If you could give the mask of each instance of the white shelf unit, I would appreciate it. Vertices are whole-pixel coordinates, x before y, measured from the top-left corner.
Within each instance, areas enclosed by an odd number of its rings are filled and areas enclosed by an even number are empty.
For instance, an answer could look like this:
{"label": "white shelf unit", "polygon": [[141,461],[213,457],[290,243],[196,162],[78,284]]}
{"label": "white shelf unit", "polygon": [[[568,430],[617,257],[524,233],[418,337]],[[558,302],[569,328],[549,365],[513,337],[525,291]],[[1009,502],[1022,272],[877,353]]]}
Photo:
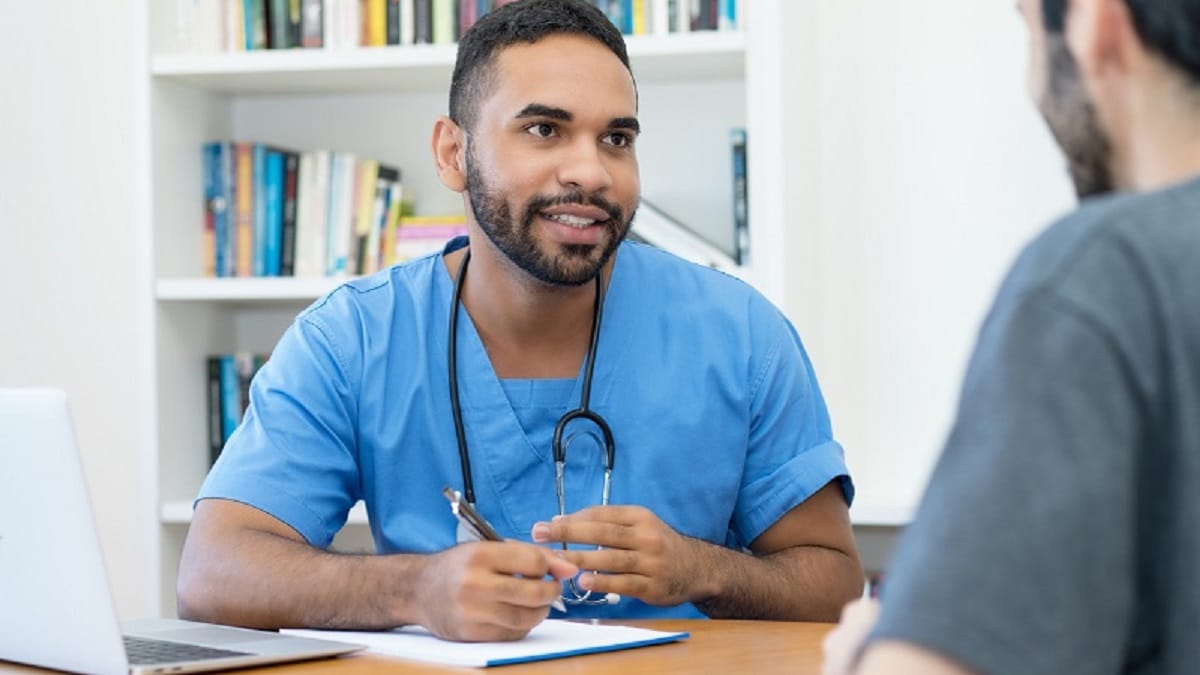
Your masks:
{"label": "white shelf unit", "polygon": [[[338,279],[208,279],[200,277],[203,210],[201,145],[210,139],[259,141],[300,150],[329,148],[371,157],[400,166],[405,189],[415,195],[418,214],[461,211],[461,200],[437,182],[428,143],[434,117],[444,113],[455,48],[427,46],[190,55],[171,52],[172,3],[142,0],[148,16],[149,60],[146,73],[149,123],[144,140],[151,207],[143,226],[143,271],[152,284],[144,303],[149,347],[145,350],[144,457],[156,508],[148,525],[160,612],[173,616],[175,580],[191,503],[208,469],[205,387],[205,356],[238,351],[268,352],[298,311],[342,281]],[[739,271],[782,306],[785,287],[782,231],[785,196],[782,173],[779,73],[778,0],[744,1],[746,21],[743,31],[629,38],[628,44],[639,89],[639,116],[645,132],[639,142],[643,196],[703,232],[732,232],[732,187],[729,130],[739,126],[748,129],[752,266]],[[361,506],[349,529],[365,530]]]}

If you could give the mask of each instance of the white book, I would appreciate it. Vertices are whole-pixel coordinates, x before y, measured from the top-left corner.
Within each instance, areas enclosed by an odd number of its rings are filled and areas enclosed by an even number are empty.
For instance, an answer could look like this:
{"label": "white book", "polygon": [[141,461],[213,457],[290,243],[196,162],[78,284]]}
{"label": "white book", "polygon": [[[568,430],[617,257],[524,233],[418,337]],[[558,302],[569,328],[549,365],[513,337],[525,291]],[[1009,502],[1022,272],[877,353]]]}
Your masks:
{"label": "white book", "polygon": [[223,40],[224,50],[230,52],[238,52],[245,51],[245,41],[243,7],[244,0],[223,0]]}
{"label": "white book", "polygon": [[323,49],[341,49],[340,39],[341,4],[347,0],[324,0],[322,18]]}
{"label": "white book", "polygon": [[327,259],[326,273],[330,276],[347,274],[351,250],[351,240],[354,234],[354,184],[357,171],[357,159],[352,153],[335,153],[331,165],[330,187],[331,197],[329,201]]}
{"label": "white book", "polygon": [[401,0],[400,5],[400,45],[412,45],[415,40],[415,24],[413,0]]}
{"label": "white book", "polygon": [[670,6],[671,0],[652,0],[651,13],[651,23],[650,28],[653,35],[665,35],[671,33],[670,18]]}
{"label": "white book", "polygon": [[360,5],[359,0],[341,0],[341,11],[339,47],[345,49],[354,49],[361,46],[361,28]]}
{"label": "white book", "polygon": [[325,240],[329,167],[329,153],[325,151],[306,151],[301,154],[298,172],[297,187],[298,201],[295,240],[296,254],[294,272],[294,277],[309,278],[325,276]]}

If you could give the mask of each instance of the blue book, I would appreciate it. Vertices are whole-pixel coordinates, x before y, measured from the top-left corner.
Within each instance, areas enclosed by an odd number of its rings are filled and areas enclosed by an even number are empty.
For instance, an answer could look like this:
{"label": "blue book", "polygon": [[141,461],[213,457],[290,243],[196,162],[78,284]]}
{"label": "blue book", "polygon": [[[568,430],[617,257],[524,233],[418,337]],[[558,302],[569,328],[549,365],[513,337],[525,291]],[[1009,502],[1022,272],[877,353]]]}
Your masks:
{"label": "blue book", "polygon": [[239,386],[239,380],[235,358],[231,355],[222,355],[220,359],[220,378],[223,434],[222,445],[232,434],[240,422],[241,412],[241,398]]}
{"label": "blue book", "polygon": [[265,261],[267,226],[266,163],[266,147],[260,143],[254,143],[252,151],[252,157],[254,193],[253,206],[254,206],[252,259],[253,259],[252,274],[257,277],[264,276],[266,272]]}
{"label": "blue book", "polygon": [[215,142],[205,144],[206,199],[208,214],[212,220],[214,257],[213,276],[224,277],[233,275],[233,266],[230,225],[230,210],[232,203],[230,188],[230,179],[232,150],[226,143]]}
{"label": "blue book", "polygon": [[283,152],[269,148],[265,153],[264,195],[264,226],[262,256],[263,276],[276,277],[280,275],[280,270],[284,208],[284,187],[285,157]]}
{"label": "blue book", "polygon": [[737,19],[737,5],[736,0],[719,0],[718,9],[718,24],[717,26],[719,30],[736,30],[738,26]]}

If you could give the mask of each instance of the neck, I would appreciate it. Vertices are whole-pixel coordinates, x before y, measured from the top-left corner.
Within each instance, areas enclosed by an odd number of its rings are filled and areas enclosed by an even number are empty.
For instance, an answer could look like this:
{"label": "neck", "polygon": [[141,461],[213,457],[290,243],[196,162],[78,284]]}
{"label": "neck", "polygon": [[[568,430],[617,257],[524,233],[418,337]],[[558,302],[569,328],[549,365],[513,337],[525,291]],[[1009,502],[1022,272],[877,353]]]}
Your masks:
{"label": "neck", "polygon": [[[1123,188],[1141,191],[1153,191],[1183,182],[1200,174],[1200,95],[1193,85],[1183,84],[1172,78],[1149,83],[1146,89],[1130,97],[1131,104],[1125,131],[1124,153],[1117,142],[1118,155],[1116,159],[1119,165],[1117,173]],[[1179,90],[1191,86],[1186,92]]]}
{"label": "neck", "polygon": [[[554,286],[537,280],[518,268],[481,235],[472,237],[471,254],[468,271],[462,290],[462,303],[483,343],[496,374],[501,378],[573,378],[577,376],[589,347],[595,303],[595,281],[577,286]],[[445,263],[452,276],[456,276],[464,249],[445,257]],[[604,279],[611,273],[612,260],[600,273]]]}

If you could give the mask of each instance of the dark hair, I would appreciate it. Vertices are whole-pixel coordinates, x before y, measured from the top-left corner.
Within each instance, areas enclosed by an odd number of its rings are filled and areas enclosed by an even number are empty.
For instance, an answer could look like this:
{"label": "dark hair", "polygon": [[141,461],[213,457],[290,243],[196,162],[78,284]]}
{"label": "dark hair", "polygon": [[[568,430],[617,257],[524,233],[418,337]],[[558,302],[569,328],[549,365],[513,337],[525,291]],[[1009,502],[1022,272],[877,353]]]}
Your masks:
{"label": "dark hair", "polygon": [[[1149,49],[1186,74],[1194,85],[1200,87],[1200,0],[1124,0],[1128,7],[1140,39]],[[1042,8],[1044,24],[1048,32],[1061,33],[1064,29],[1067,0],[1043,0]]]}
{"label": "dark hair", "polygon": [[612,22],[593,4],[580,0],[518,0],[499,7],[481,17],[465,34],[459,43],[449,96],[449,116],[458,125],[468,129],[475,125],[478,105],[490,93],[494,78],[494,63],[497,53],[508,46],[520,43],[533,43],[553,34],[573,34],[594,38],[615,54],[628,71],[630,67],[624,39]]}

